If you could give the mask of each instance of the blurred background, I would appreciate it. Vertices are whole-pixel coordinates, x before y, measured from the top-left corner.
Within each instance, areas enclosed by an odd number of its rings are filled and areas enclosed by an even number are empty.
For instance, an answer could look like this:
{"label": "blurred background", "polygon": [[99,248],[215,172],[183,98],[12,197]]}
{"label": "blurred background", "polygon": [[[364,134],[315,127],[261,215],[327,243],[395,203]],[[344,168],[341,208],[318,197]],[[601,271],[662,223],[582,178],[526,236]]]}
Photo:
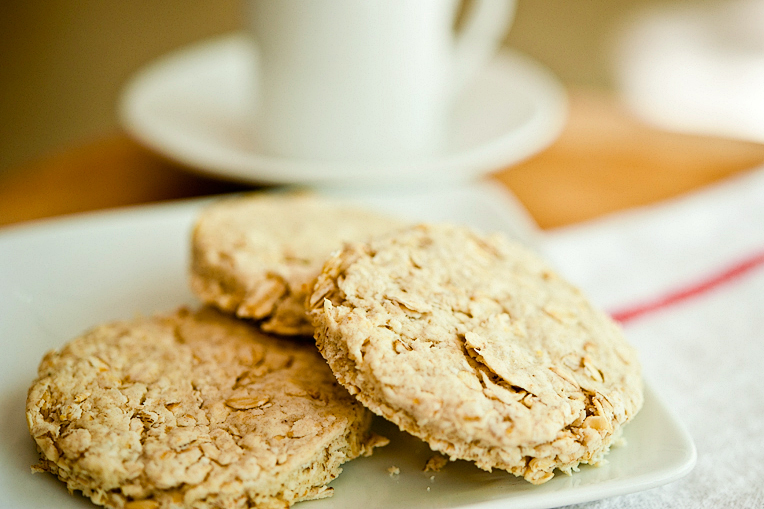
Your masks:
{"label": "blurred background", "polygon": [[[134,72],[160,55],[195,41],[243,28],[245,23],[239,0],[202,1],[198,0],[129,1],[109,0],[28,0],[24,2],[4,2],[0,24],[0,175],[23,170],[24,165],[51,153],[119,132],[115,106],[121,89]],[[614,33],[629,15],[645,7],[658,4],[711,4],[719,0],[592,0],[571,2],[560,0],[520,0],[515,23],[505,43],[525,52],[551,68],[567,87],[613,90],[612,53]]]}

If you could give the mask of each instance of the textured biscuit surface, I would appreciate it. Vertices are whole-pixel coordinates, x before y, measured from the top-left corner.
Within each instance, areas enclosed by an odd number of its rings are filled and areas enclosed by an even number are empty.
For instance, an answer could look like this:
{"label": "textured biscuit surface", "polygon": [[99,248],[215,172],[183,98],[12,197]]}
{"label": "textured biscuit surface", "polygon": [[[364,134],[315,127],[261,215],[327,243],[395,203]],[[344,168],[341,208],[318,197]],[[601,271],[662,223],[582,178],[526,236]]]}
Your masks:
{"label": "textured biscuit surface", "polygon": [[38,378],[29,390],[26,413],[30,431],[40,450],[41,462],[36,468],[54,473],[73,490],[80,490],[98,504],[116,508],[151,509],[162,507],[286,507],[295,501],[325,497],[332,493],[326,484],[341,472],[340,464],[370,450],[373,440],[369,438],[370,412],[361,406],[337,382],[314,346],[266,336],[254,328],[207,308],[193,313],[183,308],[174,314],[100,326],[45,356],[39,367]]}
{"label": "textured biscuit surface", "polygon": [[568,474],[581,463],[598,464],[625,424],[638,412],[643,400],[640,367],[634,351],[612,320],[591,306],[578,290],[560,278],[536,255],[500,236],[482,237],[464,228],[444,225],[419,225],[364,243],[349,244],[327,261],[311,295],[309,308],[316,330],[317,344],[340,382],[369,408],[453,459],[473,460],[482,469],[502,468],[536,484],[549,480],[556,468]]}
{"label": "textured biscuit surface", "polygon": [[317,275],[325,259],[345,241],[365,240],[369,237],[400,227],[402,223],[379,214],[344,206],[306,194],[253,194],[237,198],[223,200],[207,208],[200,214],[193,233],[192,250],[191,289],[204,301],[237,316],[259,320],[262,330],[284,335],[312,335],[313,329],[306,315],[304,305],[310,285]]}

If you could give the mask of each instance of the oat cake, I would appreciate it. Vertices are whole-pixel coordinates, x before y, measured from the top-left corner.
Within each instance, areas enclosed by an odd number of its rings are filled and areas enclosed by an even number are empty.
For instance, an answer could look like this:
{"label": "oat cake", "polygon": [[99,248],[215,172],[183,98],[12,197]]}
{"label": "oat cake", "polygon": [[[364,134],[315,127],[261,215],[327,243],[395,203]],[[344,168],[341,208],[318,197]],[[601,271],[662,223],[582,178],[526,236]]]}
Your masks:
{"label": "oat cake", "polygon": [[45,356],[39,367],[38,378],[29,390],[26,409],[27,421],[42,458],[36,468],[57,475],[71,491],[78,490],[101,506],[131,509],[241,507],[285,508],[297,501],[321,498],[332,494],[327,484],[341,472],[340,464],[369,451],[381,442],[368,431],[372,415],[339,386],[313,345],[268,336],[253,327],[208,308],[194,312],[184,309],[171,314],[99,326]]}
{"label": "oat cake", "polygon": [[340,382],[365,405],[452,459],[468,459],[484,470],[504,469],[537,485],[551,479],[556,469],[569,474],[581,463],[599,464],[628,421],[639,411],[643,400],[640,366],[634,348],[627,343],[619,327],[531,251],[498,235],[481,236],[466,228],[447,225],[419,225],[362,243],[349,243],[325,263],[310,298],[309,307],[318,346]]}
{"label": "oat cake", "polygon": [[304,193],[253,193],[239,197],[220,200],[201,212],[194,228],[192,242],[191,288],[202,300],[236,316],[256,320],[264,331],[285,335],[312,335],[313,330],[304,308],[308,290],[326,258],[345,241],[364,240],[371,236],[400,227],[403,223],[393,218]]}

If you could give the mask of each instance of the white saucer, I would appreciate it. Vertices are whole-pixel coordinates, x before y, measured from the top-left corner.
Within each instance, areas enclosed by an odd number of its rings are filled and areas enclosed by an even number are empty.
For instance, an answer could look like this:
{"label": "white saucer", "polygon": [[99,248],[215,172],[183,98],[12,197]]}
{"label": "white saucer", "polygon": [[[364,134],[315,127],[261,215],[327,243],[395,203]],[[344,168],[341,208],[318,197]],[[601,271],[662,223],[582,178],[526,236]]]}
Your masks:
{"label": "white saucer", "polygon": [[259,152],[255,144],[249,113],[254,102],[250,86],[255,75],[250,41],[244,34],[235,34],[203,43],[166,56],[140,72],[127,86],[120,101],[119,114],[124,128],[139,141],[158,152],[194,169],[232,179],[256,183],[346,184],[375,182],[463,181],[516,163],[543,149],[557,137],[566,119],[567,101],[564,89],[550,72],[526,56],[507,50],[498,55],[464,92],[455,109],[448,144],[451,150],[427,159],[400,164],[340,164],[267,156]]}

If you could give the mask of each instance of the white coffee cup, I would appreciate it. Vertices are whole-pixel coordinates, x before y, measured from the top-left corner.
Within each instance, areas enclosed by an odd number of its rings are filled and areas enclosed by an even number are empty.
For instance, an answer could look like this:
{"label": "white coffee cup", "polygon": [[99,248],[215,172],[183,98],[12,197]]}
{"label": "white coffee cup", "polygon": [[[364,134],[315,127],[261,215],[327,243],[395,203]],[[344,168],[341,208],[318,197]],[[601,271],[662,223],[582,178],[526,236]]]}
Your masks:
{"label": "white coffee cup", "polygon": [[257,49],[257,141],[263,153],[296,159],[338,162],[382,162],[409,161],[430,156],[443,149],[447,133],[449,112],[460,90],[488,61],[498,49],[513,18],[515,0],[474,0],[458,32],[453,29],[461,1],[457,0],[248,0],[252,31]]}

